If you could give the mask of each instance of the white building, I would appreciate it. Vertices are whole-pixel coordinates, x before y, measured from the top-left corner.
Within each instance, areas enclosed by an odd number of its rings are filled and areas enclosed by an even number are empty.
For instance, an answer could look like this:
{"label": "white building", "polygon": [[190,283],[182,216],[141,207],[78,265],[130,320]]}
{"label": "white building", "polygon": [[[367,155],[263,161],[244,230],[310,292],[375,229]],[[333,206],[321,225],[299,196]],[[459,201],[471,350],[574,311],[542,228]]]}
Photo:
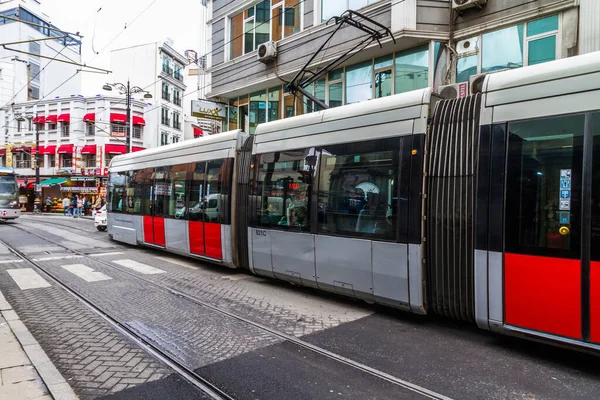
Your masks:
{"label": "white building", "polygon": [[[126,107],[123,97],[105,97],[98,95],[94,97],[74,96],[56,99],[24,102],[5,107],[0,109],[0,123],[6,126],[6,136],[0,136],[0,166],[14,167],[20,179],[21,186],[27,188],[26,179],[30,184],[34,182],[36,162],[36,130],[39,130],[39,161],[41,182],[54,178],[57,187],[44,188],[44,196],[48,195],[48,190],[52,190],[52,196],[61,197],[60,190],[76,191],[85,186],[88,193],[96,193],[102,181],[96,179],[106,177],[109,163],[113,156],[126,153]],[[145,101],[132,100],[132,150],[137,151],[146,148],[145,139],[156,135],[153,121],[146,122],[143,111],[150,107]]]}
{"label": "white building", "polygon": [[[40,99],[48,97],[77,95],[81,93],[81,74],[76,74],[78,66],[59,61],[81,62],[81,42],[75,37],[53,30],[54,26],[49,23],[49,17],[41,13],[39,0],[12,0],[0,2],[0,42],[7,43],[26,41],[33,39],[46,39],[52,36],[57,39],[8,45],[0,48],[0,107],[8,104]],[[1,16],[18,19],[44,26],[39,27],[12,20]],[[32,54],[21,53],[9,49],[15,49]],[[50,62],[53,57],[57,57],[54,61]]]}
{"label": "white building", "polygon": [[111,51],[111,61],[112,79],[117,82],[125,83],[129,80],[132,86],[137,86],[151,93],[153,97],[152,106],[147,108],[145,116],[154,126],[148,131],[157,134],[152,137],[147,136],[145,140],[146,147],[150,148],[177,142],[183,140],[183,128],[184,124],[182,103],[186,86],[184,82],[184,69],[188,62],[187,58],[173,48],[171,42],[168,40],[161,43],[149,43]]}

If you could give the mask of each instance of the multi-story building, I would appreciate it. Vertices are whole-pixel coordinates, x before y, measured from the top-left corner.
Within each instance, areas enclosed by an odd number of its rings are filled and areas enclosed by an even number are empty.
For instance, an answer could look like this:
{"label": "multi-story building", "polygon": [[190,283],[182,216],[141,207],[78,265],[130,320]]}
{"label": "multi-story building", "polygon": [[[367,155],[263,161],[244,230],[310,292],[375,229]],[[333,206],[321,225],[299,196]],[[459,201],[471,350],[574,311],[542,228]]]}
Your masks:
{"label": "multi-story building", "polygon": [[[79,191],[95,195],[103,190],[102,183],[107,176],[107,170],[112,156],[127,153],[126,140],[126,106],[123,98],[98,96],[92,97],[75,96],[47,100],[18,103],[0,109],[0,124],[5,126],[5,135],[0,137],[0,166],[7,166],[15,168],[23,192],[30,196],[33,202],[36,161],[39,166],[44,196],[60,197],[65,194]],[[151,119],[146,121],[144,111],[150,107],[145,101],[131,100],[132,128],[132,152],[146,148],[146,138],[155,136],[154,125]],[[39,159],[36,160],[36,131],[39,135]]]}
{"label": "multi-story building", "polygon": [[[229,104],[228,129],[241,128],[253,134],[257,124],[313,111],[319,108],[306,99],[285,93],[285,82],[289,82],[336,28],[335,21],[329,20],[350,8],[388,28],[395,38],[395,43],[389,35],[363,49],[305,89],[331,107],[363,101],[430,86],[440,90],[443,85],[460,84],[456,87],[458,95],[468,95],[470,81],[478,75],[540,63],[600,49],[600,0],[444,0],[427,1],[413,0],[263,0],[215,0],[208,6],[212,13],[208,23],[212,38],[210,53],[211,88],[208,97]],[[313,72],[354,48],[368,34],[352,26],[342,27],[308,67]],[[257,60],[257,47],[271,41],[277,42],[276,60],[264,62]],[[356,20],[366,25],[374,26],[356,15]]]}
{"label": "multi-story building", "polygon": [[[74,36],[58,31],[56,27],[49,22],[50,18],[42,13],[40,2],[36,0],[12,0],[0,2],[0,39],[2,43],[11,43],[29,41],[25,43],[9,44],[0,48],[0,107],[9,104],[41,99],[47,96],[67,96],[81,93],[81,74],[77,74],[78,66],[68,63],[72,62],[81,63],[81,42]],[[41,39],[33,43],[32,39]],[[31,25],[24,22],[35,24]],[[54,40],[45,40],[49,38]]]}
{"label": "multi-story building", "polygon": [[153,96],[152,104],[146,111],[146,118],[153,123],[152,132],[156,132],[155,137],[147,137],[146,141],[147,147],[155,147],[178,142],[183,140],[183,95],[186,89],[184,81],[184,68],[188,62],[187,58],[173,48],[173,44],[169,39],[161,43],[154,42],[111,51],[111,79],[124,83],[128,80],[134,85],[150,92]]}

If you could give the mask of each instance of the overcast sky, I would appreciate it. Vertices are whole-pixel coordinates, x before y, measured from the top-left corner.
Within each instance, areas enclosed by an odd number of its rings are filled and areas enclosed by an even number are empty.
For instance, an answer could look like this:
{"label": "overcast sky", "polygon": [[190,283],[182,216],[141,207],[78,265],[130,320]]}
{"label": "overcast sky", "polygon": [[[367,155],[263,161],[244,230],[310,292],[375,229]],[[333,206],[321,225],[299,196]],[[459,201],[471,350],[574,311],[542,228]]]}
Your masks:
{"label": "overcast sky", "polygon": [[[71,32],[80,32],[84,37],[82,41],[82,61],[92,66],[110,69],[110,50],[163,40],[168,37],[174,40],[174,47],[181,51],[192,49],[198,51],[200,32],[198,17],[201,9],[200,0],[158,0],[132,24],[111,44],[97,56],[93,50],[99,52],[129,23],[154,0],[40,0],[42,4],[42,11],[49,16],[52,23],[59,28]],[[83,95],[94,95],[101,92],[101,85],[111,79],[106,75],[87,73],[82,77]]]}

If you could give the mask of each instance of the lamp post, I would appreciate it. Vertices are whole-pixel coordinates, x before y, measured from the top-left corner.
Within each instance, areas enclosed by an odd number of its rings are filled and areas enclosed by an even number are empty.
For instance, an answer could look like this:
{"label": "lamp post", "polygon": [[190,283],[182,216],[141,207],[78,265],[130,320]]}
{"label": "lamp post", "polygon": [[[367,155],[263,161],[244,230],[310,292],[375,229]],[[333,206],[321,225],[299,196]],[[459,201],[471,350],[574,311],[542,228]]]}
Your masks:
{"label": "lamp post", "polygon": [[112,91],[113,87],[117,89],[120,94],[126,95],[126,116],[127,120],[126,135],[126,151],[127,153],[131,152],[131,95],[138,93],[144,93],[144,98],[149,100],[153,96],[148,92],[137,86],[130,87],[129,79],[126,85],[121,83],[106,83],[102,88],[107,91]]}
{"label": "lamp post", "polygon": [[[35,155],[35,183],[34,194],[35,192],[34,199],[34,208],[41,213],[41,189],[39,192],[38,190],[40,182],[39,156],[39,119],[36,119],[36,129],[35,133],[36,137],[36,141],[35,148],[36,146]],[[40,118],[39,117],[36,113],[36,117]]]}

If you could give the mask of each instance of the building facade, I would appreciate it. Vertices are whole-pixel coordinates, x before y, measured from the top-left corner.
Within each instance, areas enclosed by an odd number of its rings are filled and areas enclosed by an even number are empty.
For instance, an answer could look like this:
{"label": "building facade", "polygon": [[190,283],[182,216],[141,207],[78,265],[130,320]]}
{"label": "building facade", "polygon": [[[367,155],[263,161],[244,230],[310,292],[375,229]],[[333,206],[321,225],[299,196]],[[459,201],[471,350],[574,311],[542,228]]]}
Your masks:
{"label": "building facade", "polygon": [[[126,109],[124,99],[116,97],[103,97],[98,95],[94,97],[73,96],[66,98],[19,103],[0,109],[0,123],[5,126],[4,133],[0,138],[0,166],[13,167],[18,175],[22,194],[28,196],[32,203],[27,207],[32,208],[36,163],[40,168],[40,177],[44,198],[48,195],[59,198],[68,193],[83,192],[93,196],[103,193],[110,162],[113,157],[127,152],[126,139]],[[144,101],[133,100],[131,104],[132,110],[132,150],[137,151],[146,148],[146,138],[155,136],[154,125],[151,120],[147,122],[143,113],[149,106]],[[36,131],[39,135],[39,158],[36,159]]]}
{"label": "building facade", "polygon": [[[42,99],[46,97],[77,95],[81,93],[81,76],[77,72],[78,66],[60,61],[81,63],[81,41],[74,36],[57,31],[55,26],[49,23],[50,18],[41,12],[41,3],[36,0],[12,0],[0,2],[0,43],[10,43],[41,39],[56,38],[52,40],[42,40],[35,42],[12,44],[0,48],[0,107],[9,104]],[[15,19],[39,25],[35,26],[13,20]],[[52,58],[56,59],[49,63]]]}
{"label": "building facade", "polygon": [[[477,75],[526,66],[593,51],[600,50],[600,2],[593,0],[470,0],[471,8],[457,8],[459,2],[448,0],[423,1],[419,0],[304,0],[213,0],[209,8],[212,12],[208,23],[212,38],[209,61],[211,74],[209,98],[229,104],[227,129],[242,129],[252,134],[259,123],[315,111],[319,108],[303,97],[296,97],[285,93],[285,86],[326,40],[336,27],[330,19],[350,8],[390,29],[396,42],[389,36],[366,47],[306,89],[330,108],[431,86],[441,91],[445,85],[456,85],[457,93],[468,95],[469,84]],[[364,31],[345,25],[332,39],[308,68],[313,71],[351,50],[366,36]],[[257,60],[257,46],[270,41],[278,43],[275,61],[261,62]],[[357,16],[355,20],[370,25]]]}
{"label": "building facade", "polygon": [[188,62],[187,58],[173,48],[173,44],[169,39],[161,43],[149,43],[111,51],[111,79],[124,83],[130,80],[131,84],[139,87],[151,93],[153,97],[152,104],[146,111],[146,118],[153,123],[152,132],[156,132],[155,137],[147,137],[145,142],[148,148],[160,146],[181,141],[184,137],[183,97],[186,87],[184,80],[184,69]]}

